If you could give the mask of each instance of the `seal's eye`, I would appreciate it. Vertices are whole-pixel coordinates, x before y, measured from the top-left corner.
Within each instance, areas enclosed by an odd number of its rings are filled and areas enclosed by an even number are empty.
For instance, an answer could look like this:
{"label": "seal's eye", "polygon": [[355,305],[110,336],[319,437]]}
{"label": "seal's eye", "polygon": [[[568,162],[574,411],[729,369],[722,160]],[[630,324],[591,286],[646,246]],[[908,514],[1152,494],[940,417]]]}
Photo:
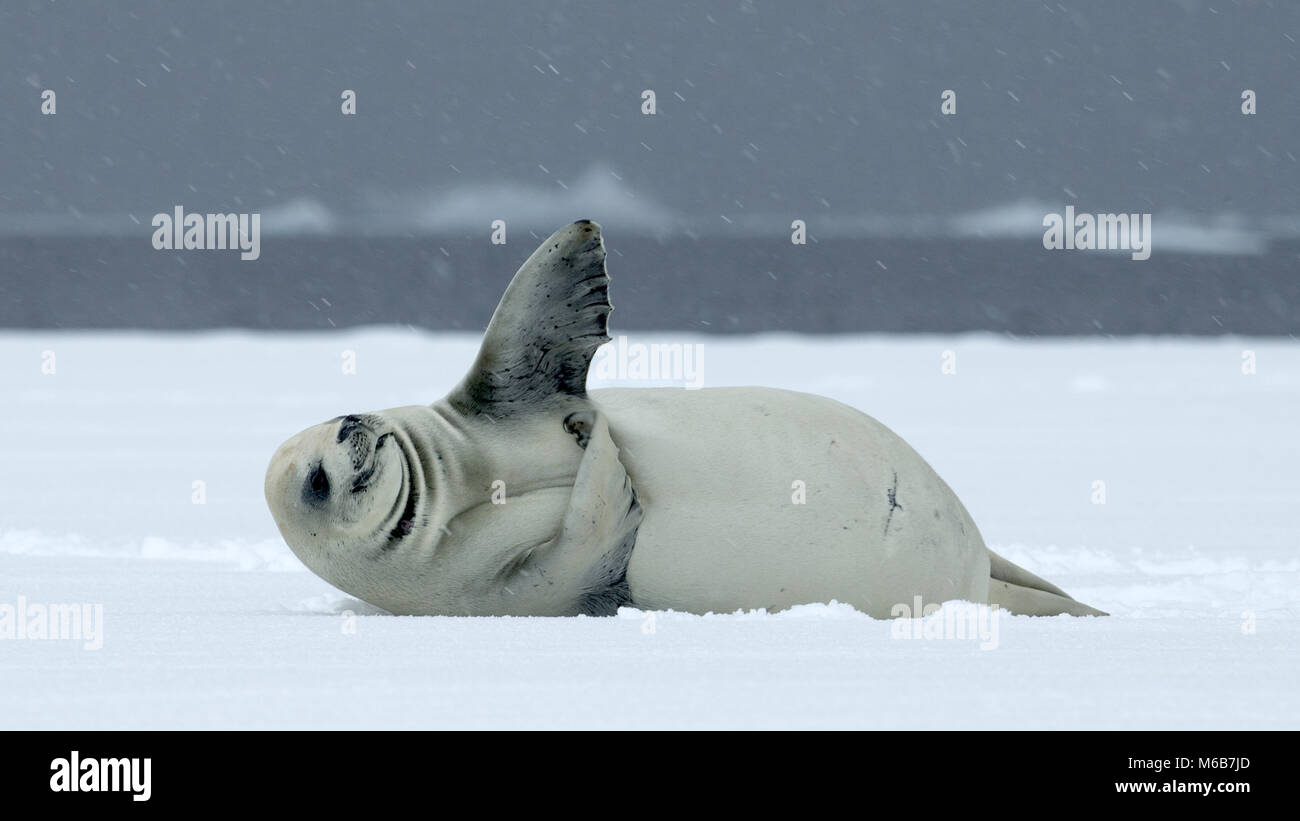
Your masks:
{"label": "seal's eye", "polygon": [[308,497],[317,501],[323,501],[329,497],[330,485],[328,476],[322,465],[318,464],[308,475],[305,490]]}

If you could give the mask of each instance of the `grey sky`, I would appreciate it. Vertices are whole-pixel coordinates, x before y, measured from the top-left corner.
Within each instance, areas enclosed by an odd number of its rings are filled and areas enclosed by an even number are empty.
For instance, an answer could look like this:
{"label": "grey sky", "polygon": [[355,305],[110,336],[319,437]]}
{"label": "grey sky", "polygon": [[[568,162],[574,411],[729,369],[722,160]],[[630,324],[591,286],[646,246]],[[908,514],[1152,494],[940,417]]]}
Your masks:
{"label": "grey sky", "polygon": [[[1300,180],[1300,4],[1255,2],[919,3],[673,3],[375,3],[271,2],[5,3],[0,18],[0,214],[155,213],[180,202],[193,209],[263,208],[306,196],[342,213],[366,212],[391,195],[434,195],[466,183],[498,182],[561,189],[592,168],[616,175],[627,190],[708,226],[722,214],[787,213],[811,217],[860,213],[944,214],[1030,198],[1100,210],[1239,212],[1249,217],[1296,213]],[[346,87],[359,92],[358,117],[341,116],[339,94]],[[1258,92],[1258,115],[1242,116],[1240,94],[1246,87]],[[57,116],[40,115],[40,90],[58,92]],[[940,92],[957,91],[957,117],[939,115]],[[657,90],[659,113],[642,116],[640,92]]]}

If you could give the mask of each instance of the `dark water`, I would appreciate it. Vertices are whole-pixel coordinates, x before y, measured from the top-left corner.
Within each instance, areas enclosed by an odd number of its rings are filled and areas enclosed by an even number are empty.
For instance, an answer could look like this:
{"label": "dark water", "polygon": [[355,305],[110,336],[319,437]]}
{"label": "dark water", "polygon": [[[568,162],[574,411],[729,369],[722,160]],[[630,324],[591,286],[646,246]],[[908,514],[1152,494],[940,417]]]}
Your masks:
{"label": "dark water", "polygon": [[[1037,241],[834,240],[795,246],[786,241],[717,238],[660,240],[634,237],[608,241],[614,328],[732,333],[783,331],[812,333],[996,331],[1024,335],[1226,334],[1281,335],[1300,333],[1300,243],[1274,243],[1264,256],[1213,256],[1158,253],[1142,263],[1121,254],[1045,251]],[[285,330],[320,329],[368,324],[406,324],[434,330],[482,330],[513,271],[533,248],[530,240],[495,247],[479,236],[413,239],[265,238],[259,261],[241,261],[233,251],[154,251],[147,239],[0,239],[0,328],[191,329],[230,327]]]}

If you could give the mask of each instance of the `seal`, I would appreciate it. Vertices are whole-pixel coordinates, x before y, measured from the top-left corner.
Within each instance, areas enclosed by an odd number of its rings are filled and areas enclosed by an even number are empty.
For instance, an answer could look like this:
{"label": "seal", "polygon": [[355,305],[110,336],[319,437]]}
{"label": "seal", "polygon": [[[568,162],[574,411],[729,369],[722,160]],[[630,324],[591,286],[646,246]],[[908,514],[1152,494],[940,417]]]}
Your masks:
{"label": "seal", "polygon": [[[898,605],[963,600],[1000,605],[1017,614],[1105,615],[987,549],[973,520],[949,487],[908,444],[868,415],[825,397],[767,388],[585,390],[586,376],[596,349],[608,339],[609,285],[600,226],[581,219],[550,236],[516,272],[491,319],[477,358],[463,381],[438,403],[333,418],[293,437],[277,450],[268,468],[264,492],[273,517],[287,544],[310,569],[343,591],[397,614],[494,615],[611,615],[621,605],[707,613],[840,600],[876,617],[890,618]],[[791,486],[805,487],[805,499],[794,499]]]}

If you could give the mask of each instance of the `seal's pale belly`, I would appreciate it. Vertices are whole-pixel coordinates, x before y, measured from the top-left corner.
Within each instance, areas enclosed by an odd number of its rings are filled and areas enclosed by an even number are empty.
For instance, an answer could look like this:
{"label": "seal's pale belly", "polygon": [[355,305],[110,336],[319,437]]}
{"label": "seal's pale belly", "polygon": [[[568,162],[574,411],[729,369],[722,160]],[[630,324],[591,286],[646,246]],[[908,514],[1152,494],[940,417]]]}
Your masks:
{"label": "seal's pale belly", "polygon": [[921,596],[926,604],[949,600],[988,601],[990,561],[979,532],[955,494],[912,448],[881,424],[857,410],[824,397],[766,388],[720,388],[691,391],[679,389],[612,389],[592,391],[589,398],[608,415],[610,431],[645,511],[627,573],[633,603],[642,608],[724,612],[761,607],[772,609],[836,599],[878,617],[888,617],[893,606]]}

